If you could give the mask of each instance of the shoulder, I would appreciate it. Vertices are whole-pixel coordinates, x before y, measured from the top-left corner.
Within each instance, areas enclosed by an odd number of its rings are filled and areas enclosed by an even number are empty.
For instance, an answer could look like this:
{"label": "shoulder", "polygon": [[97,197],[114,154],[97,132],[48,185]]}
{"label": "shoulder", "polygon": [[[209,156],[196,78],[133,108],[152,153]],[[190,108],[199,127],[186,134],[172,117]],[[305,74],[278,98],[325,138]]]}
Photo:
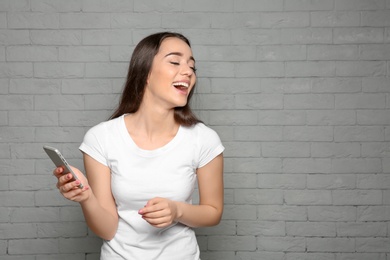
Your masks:
{"label": "shoulder", "polygon": [[85,135],[84,140],[93,139],[103,139],[108,135],[113,132],[114,132],[114,129],[118,129],[121,121],[122,116],[117,118],[108,120],[100,123],[92,127],[87,131]]}

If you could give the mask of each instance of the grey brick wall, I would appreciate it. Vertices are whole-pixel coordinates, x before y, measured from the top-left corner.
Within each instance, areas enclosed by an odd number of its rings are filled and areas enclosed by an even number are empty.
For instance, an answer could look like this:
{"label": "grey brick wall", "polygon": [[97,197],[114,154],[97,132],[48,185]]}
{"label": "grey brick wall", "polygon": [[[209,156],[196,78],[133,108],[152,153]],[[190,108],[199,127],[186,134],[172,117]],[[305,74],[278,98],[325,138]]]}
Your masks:
{"label": "grey brick wall", "polygon": [[150,33],[165,30],[180,31],[190,38],[197,61],[199,81],[193,106],[202,119],[219,133],[226,147],[225,180],[225,211],[220,226],[197,229],[203,259],[218,260],[258,259],[285,260],[390,260],[390,0],[170,0],[166,1],[138,0],[0,0],[0,260],[98,259],[101,241],[87,229],[79,206],[61,198],[55,187],[55,179],[51,174],[53,166],[41,149],[44,144],[56,145],[75,166],[82,168],[81,155],[77,148],[86,130],[109,116],[116,103],[123,84],[130,55],[136,43]]}

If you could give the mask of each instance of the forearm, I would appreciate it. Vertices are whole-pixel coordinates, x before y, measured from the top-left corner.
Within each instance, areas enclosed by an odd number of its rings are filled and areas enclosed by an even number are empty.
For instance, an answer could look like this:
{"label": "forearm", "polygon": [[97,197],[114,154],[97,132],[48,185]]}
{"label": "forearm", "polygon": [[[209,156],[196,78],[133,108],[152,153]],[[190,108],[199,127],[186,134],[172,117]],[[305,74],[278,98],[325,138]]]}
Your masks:
{"label": "forearm", "polygon": [[220,223],[223,210],[222,206],[220,207],[216,207],[209,205],[195,205],[189,204],[182,202],[176,202],[178,211],[178,216],[176,220],[177,221],[190,227],[201,227],[214,226]]}
{"label": "forearm", "polygon": [[118,224],[118,216],[111,213],[107,210],[102,207],[96,197],[92,193],[90,198],[86,201],[80,203],[86,222],[88,226],[95,234],[103,239],[107,240],[111,240],[114,236],[117,230]]}

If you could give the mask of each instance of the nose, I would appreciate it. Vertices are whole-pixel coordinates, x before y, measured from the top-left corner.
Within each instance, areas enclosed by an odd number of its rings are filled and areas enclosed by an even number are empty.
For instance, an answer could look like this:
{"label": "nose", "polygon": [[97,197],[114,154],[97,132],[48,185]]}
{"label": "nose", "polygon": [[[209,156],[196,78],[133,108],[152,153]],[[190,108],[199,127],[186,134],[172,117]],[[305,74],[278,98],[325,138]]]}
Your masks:
{"label": "nose", "polygon": [[181,72],[184,75],[192,76],[190,75],[194,74],[194,70],[193,69],[190,65],[186,64],[185,63],[182,67]]}

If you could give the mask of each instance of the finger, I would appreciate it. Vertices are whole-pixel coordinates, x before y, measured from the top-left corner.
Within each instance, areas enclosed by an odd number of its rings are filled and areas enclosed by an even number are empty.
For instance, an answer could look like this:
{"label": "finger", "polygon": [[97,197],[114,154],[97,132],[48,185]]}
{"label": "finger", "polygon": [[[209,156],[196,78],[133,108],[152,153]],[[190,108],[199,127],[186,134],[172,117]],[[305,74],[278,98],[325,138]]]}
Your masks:
{"label": "finger", "polygon": [[58,167],[53,170],[53,175],[58,178],[61,176],[62,176],[63,170],[63,168],[62,167]]}

